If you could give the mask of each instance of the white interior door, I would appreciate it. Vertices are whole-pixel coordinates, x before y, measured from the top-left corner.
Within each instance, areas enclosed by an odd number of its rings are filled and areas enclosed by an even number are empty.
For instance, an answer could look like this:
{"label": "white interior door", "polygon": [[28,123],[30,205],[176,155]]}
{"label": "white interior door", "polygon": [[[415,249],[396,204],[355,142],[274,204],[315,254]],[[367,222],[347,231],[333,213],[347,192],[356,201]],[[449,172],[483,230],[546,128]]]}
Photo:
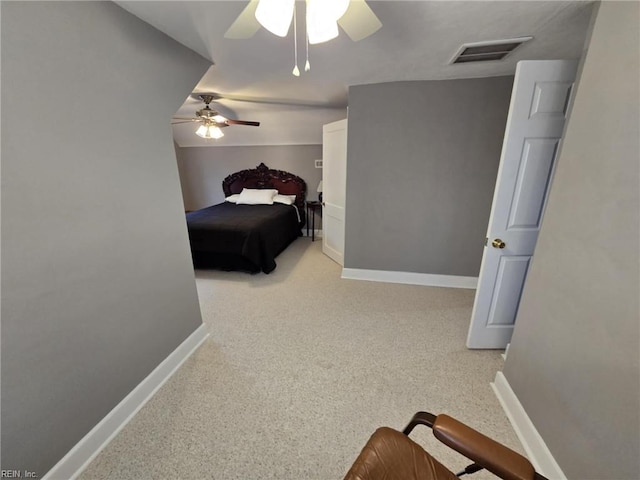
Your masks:
{"label": "white interior door", "polygon": [[523,288],[536,243],[555,167],[555,162],[564,126],[577,68],[576,61],[520,61],[517,66],[488,229],[467,342],[468,348],[505,348],[511,338]]}
{"label": "white interior door", "polygon": [[347,132],[347,119],[323,125],[323,252],[340,265],[344,265],[345,221],[346,187]]}

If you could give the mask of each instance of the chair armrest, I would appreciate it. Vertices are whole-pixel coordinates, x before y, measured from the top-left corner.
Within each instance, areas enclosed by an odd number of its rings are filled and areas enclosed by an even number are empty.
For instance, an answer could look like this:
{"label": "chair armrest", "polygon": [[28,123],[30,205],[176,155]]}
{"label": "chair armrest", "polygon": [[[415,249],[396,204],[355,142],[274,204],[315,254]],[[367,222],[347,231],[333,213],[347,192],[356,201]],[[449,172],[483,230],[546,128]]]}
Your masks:
{"label": "chair armrest", "polygon": [[449,416],[442,414],[436,417],[432,427],[434,435],[438,440],[467,457],[480,466],[506,480],[545,480],[542,476],[536,473],[534,468],[527,458]]}
{"label": "chair armrest", "polygon": [[429,427],[429,428],[433,428],[433,425],[436,419],[436,416],[430,413],[420,411],[415,414],[412,419],[402,432],[408,436],[414,428],[418,425],[425,425]]}

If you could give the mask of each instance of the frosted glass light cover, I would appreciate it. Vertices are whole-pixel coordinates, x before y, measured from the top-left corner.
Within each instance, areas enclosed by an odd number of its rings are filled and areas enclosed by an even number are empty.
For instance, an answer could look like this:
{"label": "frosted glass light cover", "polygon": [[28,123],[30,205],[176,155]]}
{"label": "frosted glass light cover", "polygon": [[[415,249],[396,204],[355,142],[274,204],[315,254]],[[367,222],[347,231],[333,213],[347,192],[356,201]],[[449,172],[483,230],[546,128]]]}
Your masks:
{"label": "frosted glass light cover", "polygon": [[218,139],[224,136],[224,134],[220,128],[216,126],[212,126],[210,127],[209,128],[209,137],[214,139]]}
{"label": "frosted glass light cover", "polygon": [[350,0],[309,0],[316,3],[321,2],[322,4],[322,8],[327,12],[326,15],[336,21],[340,19],[346,12],[349,6]]}
{"label": "frosted glass light cover", "polygon": [[294,0],[260,0],[255,12],[255,16],[259,23],[266,29],[277,36],[284,37],[287,35],[293,17],[294,5]]}
{"label": "frosted glass light cover", "polygon": [[337,21],[344,13],[348,4],[347,0],[346,6],[342,5],[335,1],[329,0],[307,0],[307,12],[306,21],[309,44],[316,44],[325,42],[337,37],[339,33]]}
{"label": "frosted glass light cover", "polygon": [[208,132],[208,127],[204,125],[200,125],[196,132],[196,134],[199,136],[205,139]]}
{"label": "frosted glass light cover", "polygon": [[333,21],[309,21],[308,19],[307,23],[309,42],[309,44],[317,44],[326,42],[335,38],[339,35],[339,32],[337,22]]}

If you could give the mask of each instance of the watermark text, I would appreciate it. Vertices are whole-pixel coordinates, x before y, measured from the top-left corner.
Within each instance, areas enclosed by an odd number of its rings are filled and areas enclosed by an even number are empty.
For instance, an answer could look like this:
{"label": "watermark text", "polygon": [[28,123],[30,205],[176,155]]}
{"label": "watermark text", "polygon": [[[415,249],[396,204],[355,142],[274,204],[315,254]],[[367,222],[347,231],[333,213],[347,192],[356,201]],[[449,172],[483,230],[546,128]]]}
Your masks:
{"label": "watermark text", "polygon": [[0,478],[16,478],[20,479],[25,478],[38,478],[37,474],[33,471],[25,470],[18,470],[2,469],[0,472]]}

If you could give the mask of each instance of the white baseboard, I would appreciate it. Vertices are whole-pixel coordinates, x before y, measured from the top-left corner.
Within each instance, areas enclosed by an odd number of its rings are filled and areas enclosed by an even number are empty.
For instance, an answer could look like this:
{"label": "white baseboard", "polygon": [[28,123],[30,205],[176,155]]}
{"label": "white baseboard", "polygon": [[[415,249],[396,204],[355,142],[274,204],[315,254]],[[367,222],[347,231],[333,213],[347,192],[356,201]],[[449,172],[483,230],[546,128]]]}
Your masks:
{"label": "white baseboard", "polygon": [[491,385],[524,448],[527,455],[537,472],[545,476],[551,480],[566,480],[567,478],[557,463],[520,402],[503,373],[499,371],[496,375],[495,381]]}
{"label": "white baseboard", "polygon": [[[320,229],[316,229],[315,232],[315,238],[322,238],[322,230]],[[303,229],[303,236],[306,237],[311,237],[312,235],[312,234],[311,230],[307,236],[306,229],[307,228]]]}
{"label": "white baseboard", "polygon": [[507,358],[510,345],[510,343],[509,342],[506,346],[504,351],[501,355],[503,359],[503,361],[506,361]]}
{"label": "white baseboard", "polygon": [[186,339],[116,406],[51,469],[44,475],[43,480],[74,480],[135,415],[184,362],[209,336],[204,323]]}
{"label": "white baseboard", "polygon": [[342,269],[342,279],[350,279],[394,283],[455,288],[462,288],[475,289],[477,285],[478,277],[470,277],[447,275],[428,274],[411,272],[403,272],[361,269],[347,268]]}

